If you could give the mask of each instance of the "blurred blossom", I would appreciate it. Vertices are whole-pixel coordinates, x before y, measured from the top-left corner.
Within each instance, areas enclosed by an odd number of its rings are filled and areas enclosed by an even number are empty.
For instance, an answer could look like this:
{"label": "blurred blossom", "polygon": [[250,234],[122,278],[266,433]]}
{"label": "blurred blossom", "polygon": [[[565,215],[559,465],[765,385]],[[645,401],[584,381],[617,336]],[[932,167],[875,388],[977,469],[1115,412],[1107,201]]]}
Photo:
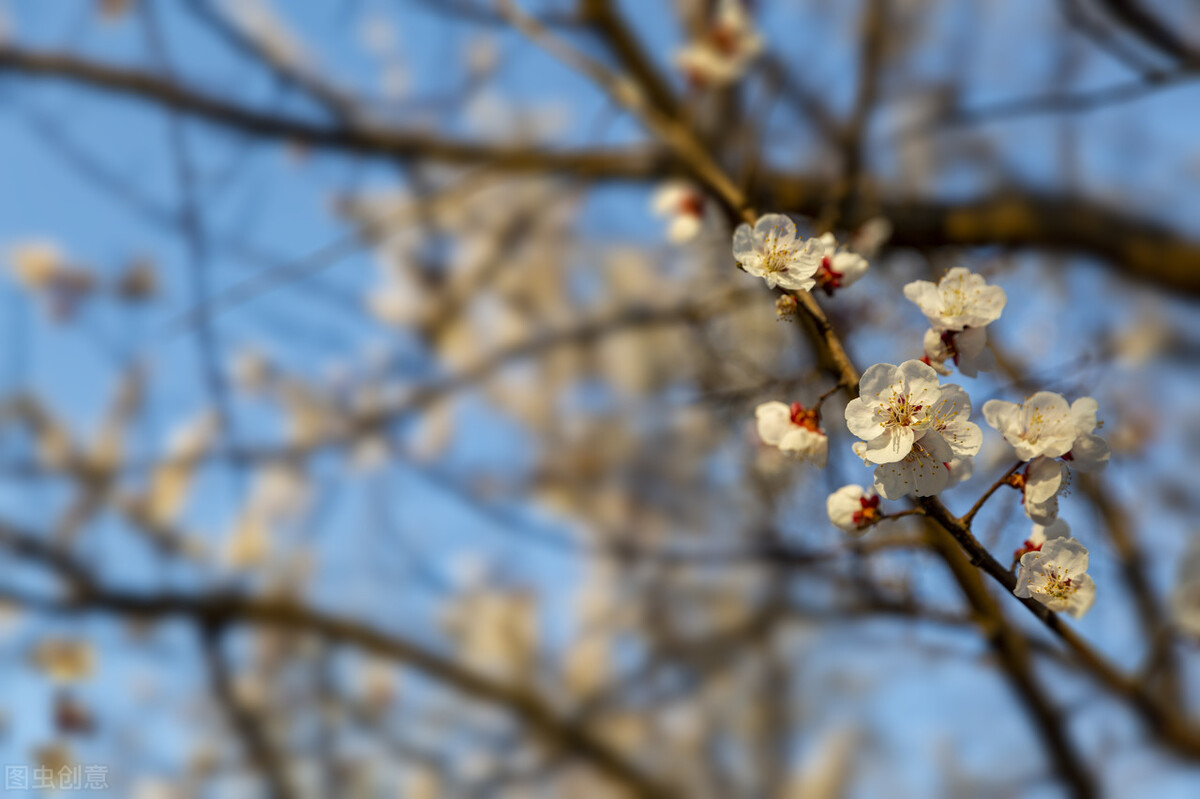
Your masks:
{"label": "blurred blossom", "polygon": [[135,6],[138,0],[95,0],[101,19],[109,22],[119,20],[128,14]]}
{"label": "blurred blossom", "polygon": [[847,727],[833,727],[818,740],[789,781],[783,799],[838,799],[846,795],[860,741],[861,734],[857,731]]}
{"label": "blurred blossom", "polygon": [[360,19],[358,28],[359,38],[364,48],[373,55],[381,58],[393,54],[398,44],[398,35],[393,21],[389,18],[380,14],[371,14]]}
{"label": "blurred blossom", "polygon": [[1183,556],[1176,567],[1175,583],[1171,597],[1171,608],[1174,621],[1180,628],[1193,637],[1200,638],[1200,532],[1194,531],[1190,534]]}
{"label": "blurred blossom", "polygon": [[700,38],[675,53],[675,63],[692,83],[701,86],[722,86],[740,79],[764,48],[764,40],[755,27],[743,0],[718,0],[711,22]]}
{"label": "blurred blossom", "polygon": [[63,322],[70,321],[75,315],[80,305],[92,296],[96,287],[96,280],[92,271],[68,263],[53,242],[35,241],[18,245],[12,248],[9,254],[10,267],[17,282],[39,298],[50,317],[56,321]]}
{"label": "blurred blossom", "polygon": [[704,219],[705,197],[689,183],[671,182],[660,187],[652,196],[651,205],[653,212],[667,220],[667,239],[673,243],[681,244],[696,238],[702,231]]}
{"label": "blurred blossom", "polygon": [[96,656],[92,643],[83,640],[71,638],[46,638],[37,643],[30,654],[32,664],[53,681],[61,683],[72,683],[87,679],[92,676],[95,668]]}
{"label": "blurred blossom", "polygon": [[256,394],[261,393],[267,389],[270,383],[273,372],[270,362],[262,353],[250,348],[238,350],[234,356],[232,370],[234,385],[248,394]]}
{"label": "blurred blossom", "polygon": [[476,34],[466,42],[464,58],[469,72],[473,75],[485,75],[493,71],[499,63],[500,53],[496,40],[491,36]]}
{"label": "blurred blossom", "polygon": [[310,57],[298,38],[279,15],[270,0],[223,0],[222,5],[227,15],[236,26],[271,57],[280,63],[293,68],[303,67],[310,61]]}
{"label": "blurred blossom", "polygon": [[154,298],[159,292],[159,272],[154,263],[145,259],[137,259],[130,263],[119,275],[114,286],[114,290],[118,298],[133,304],[146,302]]}
{"label": "blurred blossom", "polygon": [[490,673],[515,681],[528,681],[534,679],[538,644],[537,606],[534,597],[526,592],[508,589],[480,588],[454,599],[444,615],[446,629],[457,642],[463,656],[470,663]]}
{"label": "blurred blossom", "polygon": [[18,282],[30,289],[37,290],[46,289],[63,268],[65,262],[62,254],[55,243],[45,241],[30,241],[12,247],[8,258],[12,271]]}

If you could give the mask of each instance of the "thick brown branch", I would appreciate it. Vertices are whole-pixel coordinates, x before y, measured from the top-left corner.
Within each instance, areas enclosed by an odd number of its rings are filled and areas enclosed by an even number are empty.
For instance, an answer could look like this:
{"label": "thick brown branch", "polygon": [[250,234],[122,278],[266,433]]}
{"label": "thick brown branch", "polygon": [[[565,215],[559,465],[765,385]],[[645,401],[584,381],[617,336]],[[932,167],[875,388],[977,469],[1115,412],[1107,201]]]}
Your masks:
{"label": "thick brown branch", "polygon": [[[0,72],[56,78],[171,107],[244,134],[377,157],[487,166],[500,171],[538,174],[555,173],[596,180],[649,181],[689,172],[709,184],[708,162],[702,175],[684,164],[695,152],[670,152],[659,147],[551,151],[540,147],[457,141],[442,136],[382,127],[330,126],[256,110],[140,71],[114,67],[62,54],[36,52],[0,45]],[[863,222],[867,216],[882,214],[892,222],[894,245],[915,247],[986,246],[1026,247],[1091,255],[1118,267],[1125,276],[1200,298],[1200,244],[1164,226],[1079,196],[1047,194],[1017,187],[961,203],[890,195],[886,186],[865,184],[857,207],[848,209],[845,227]],[[757,182],[758,192],[746,200],[750,205],[818,217],[833,188],[829,179],[784,173]],[[728,203],[732,198],[717,190]]]}
{"label": "thick brown branch", "polygon": [[[868,212],[886,217],[893,225],[892,245],[915,248],[994,246],[1037,249],[1094,256],[1119,268],[1122,275],[1131,280],[1154,284],[1200,298],[1200,243],[1186,239],[1165,226],[1075,195],[1043,193],[1016,187],[963,202],[942,202],[912,197],[887,196],[884,186],[862,190],[868,201],[845,220],[846,227],[864,222]],[[784,176],[763,187],[774,193],[756,199],[762,207],[785,209],[809,216],[818,215],[828,194],[828,181],[798,176]]]}
{"label": "thick brown branch", "polygon": [[661,157],[644,149],[598,150],[579,152],[553,152],[543,148],[454,141],[435,134],[424,134],[371,126],[330,126],[292,117],[264,112],[142,71],[106,65],[65,54],[29,51],[0,45],[0,72],[19,73],[34,77],[51,77],[166,106],[248,135],[286,141],[354,153],[405,160],[419,157],[455,164],[487,165],[508,171],[563,172],[579,176],[641,179],[664,170]]}
{"label": "thick brown branch", "polygon": [[588,763],[636,797],[647,799],[667,799],[677,794],[585,726],[559,713],[543,698],[520,687],[508,685],[467,668],[454,659],[425,648],[400,636],[362,623],[284,601],[261,600],[230,594],[219,594],[197,597],[181,594],[140,595],[91,589],[65,601],[35,601],[28,604],[43,612],[64,613],[110,612],[137,619],[185,618],[214,629],[235,625],[249,625],[314,634],[333,644],[351,646],[383,658],[394,660],[468,697],[508,711],[538,737],[549,749],[567,752]]}

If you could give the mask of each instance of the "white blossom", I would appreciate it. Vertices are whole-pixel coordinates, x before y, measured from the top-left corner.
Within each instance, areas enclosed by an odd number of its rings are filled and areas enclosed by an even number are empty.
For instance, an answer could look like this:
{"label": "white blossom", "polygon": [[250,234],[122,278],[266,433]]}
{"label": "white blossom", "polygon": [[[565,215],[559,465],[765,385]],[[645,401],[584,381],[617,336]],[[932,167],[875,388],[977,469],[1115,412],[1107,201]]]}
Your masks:
{"label": "white blossom", "polygon": [[953,455],[973,456],[983,442],[978,426],[966,420],[970,413],[970,399],[958,385],[939,386],[937,373],[929,366],[917,360],[909,360],[897,367],[890,364],[875,364],[863,373],[859,387],[859,397],[847,404],[845,415],[849,431],[866,442],[861,455],[868,462],[878,464],[897,462],[908,456],[915,442],[931,432],[944,439]]}
{"label": "white blossom", "polygon": [[930,321],[931,329],[924,335],[924,360],[942,374],[948,374],[950,370],[943,365],[951,360],[964,375],[972,377],[995,366],[994,358],[987,346],[986,325],[998,319],[1006,303],[1006,297],[1002,287],[988,286],[982,276],[976,275],[961,267],[956,267],[948,272],[937,285],[928,281],[912,281],[904,287],[904,295],[916,304]]}
{"label": "white blossom", "polygon": [[811,461],[820,467],[824,467],[827,459],[828,440],[824,432],[819,429],[819,415],[816,409],[806,409],[799,403],[794,403],[790,406],[778,401],[761,403],[756,409],[756,420],[758,434],[764,442],[800,459]]}
{"label": "white blossom", "polygon": [[983,413],[989,424],[1003,434],[1021,460],[1031,460],[1040,456],[1051,458],[1062,457],[1072,467],[1087,472],[1102,468],[1110,457],[1109,445],[1093,432],[1098,424],[1096,418],[1098,406],[1095,400],[1089,397],[1080,398],[1070,405],[1061,395],[1044,391],[1035,394],[1020,405],[999,400],[991,400],[984,404]]}
{"label": "white blossom", "polygon": [[964,376],[975,377],[981,371],[990,371],[996,364],[992,353],[987,347],[987,334],[985,326],[958,331],[939,331],[932,328],[926,331],[924,339],[924,356],[921,360],[930,365],[942,375],[947,375],[952,371],[944,365],[946,361],[952,361]]}
{"label": "white blossom", "polygon": [[768,214],[759,218],[753,228],[744,223],[736,229],[733,239],[733,255],[741,267],[750,274],[764,278],[769,288],[778,287],[791,290],[810,290],[816,283],[814,275],[820,264],[820,259],[813,250],[813,240],[806,242],[797,239],[795,225],[787,216],[780,214]]}
{"label": "white blossom", "polygon": [[673,243],[681,244],[694,239],[702,230],[704,206],[704,196],[691,185],[680,181],[672,181],[665,184],[656,191],[651,199],[651,207],[654,214],[667,219],[667,239]]}
{"label": "white blossom", "polygon": [[676,52],[675,63],[693,83],[702,86],[714,85],[721,86],[737,81],[763,50],[764,44],[763,38],[755,28],[740,0],[720,0],[713,21],[702,37]]}
{"label": "white blossom", "polygon": [[1052,392],[1042,391],[1034,394],[1021,404],[992,399],[985,403],[982,410],[987,423],[1000,432],[1013,447],[1021,460],[1028,461],[1039,456],[1057,458],[1070,451],[1076,436],[1076,419],[1072,417],[1071,408],[1062,396]]}
{"label": "white blossom", "polygon": [[1071,404],[1070,415],[1075,427],[1076,437],[1070,449],[1063,457],[1070,467],[1085,472],[1092,472],[1103,468],[1110,456],[1110,447],[1104,439],[1094,434],[1097,424],[1096,416],[1098,409],[1098,403],[1091,397],[1081,397]]}
{"label": "white blossom", "polygon": [[817,285],[828,295],[832,295],[836,289],[847,287],[861,278],[868,270],[868,262],[862,255],[840,248],[832,233],[825,233],[815,241],[814,249],[820,261],[815,277]]}
{"label": "white blossom", "polygon": [[897,499],[904,495],[929,496],[970,475],[970,460],[983,444],[979,426],[967,421],[971,408],[967,394],[958,385],[939,386],[936,372],[928,365],[912,359],[900,365],[876,364],[867,370],[860,381],[859,397],[848,403],[845,414],[849,431],[862,439],[852,449],[869,465],[876,465],[875,487],[884,498]]}
{"label": "white blossom", "polygon": [[1014,593],[1018,597],[1035,599],[1052,611],[1069,613],[1076,618],[1081,617],[1090,607],[1094,599],[1095,587],[1093,580],[1086,572],[1088,565],[1088,551],[1076,538],[1054,538],[1043,544],[1040,550],[1027,552],[1021,556]]}
{"label": "white blossom", "polygon": [[853,234],[850,241],[850,249],[867,259],[872,259],[878,254],[882,247],[892,235],[893,229],[891,223],[885,218],[879,216],[865,221]]}
{"label": "white blossom", "polygon": [[1022,404],[991,400],[983,405],[984,418],[1013,446],[1019,459],[1029,462],[1025,469],[1013,477],[1012,484],[1022,490],[1023,509],[1029,518],[1040,524],[1049,524],[1057,518],[1059,493],[1067,486],[1071,468],[1092,471],[1102,468],[1109,458],[1109,447],[1101,437],[1095,435],[1097,404],[1091,397],[1080,398],[1070,405],[1061,395],[1043,391],[1033,395]]}
{"label": "white blossom", "polygon": [[1067,472],[1060,462],[1051,458],[1039,457],[1030,462],[1021,476],[1020,482],[1023,494],[1023,505],[1026,515],[1037,524],[1048,525],[1056,521],[1058,510],[1058,495],[1066,486]]}
{"label": "white blossom", "polygon": [[830,494],[826,501],[827,513],[831,522],[842,531],[859,534],[883,517],[879,509],[880,497],[873,488],[865,488],[851,483]]}
{"label": "white blossom", "polygon": [[[874,486],[885,499],[897,499],[910,494],[917,496],[930,496],[938,493],[951,485],[951,466],[952,452],[941,436],[933,434],[913,443],[908,453],[899,461],[881,464],[876,467],[874,475]],[[859,442],[854,445],[854,452],[864,459],[864,463],[871,463],[865,456],[867,444]]]}
{"label": "white blossom", "polygon": [[1006,302],[1006,296],[1003,288],[988,285],[982,276],[974,274],[961,266],[950,270],[936,285],[928,281],[912,281],[904,287],[904,295],[917,305],[929,320],[933,328],[938,331],[963,331],[969,328],[983,327],[999,318]]}

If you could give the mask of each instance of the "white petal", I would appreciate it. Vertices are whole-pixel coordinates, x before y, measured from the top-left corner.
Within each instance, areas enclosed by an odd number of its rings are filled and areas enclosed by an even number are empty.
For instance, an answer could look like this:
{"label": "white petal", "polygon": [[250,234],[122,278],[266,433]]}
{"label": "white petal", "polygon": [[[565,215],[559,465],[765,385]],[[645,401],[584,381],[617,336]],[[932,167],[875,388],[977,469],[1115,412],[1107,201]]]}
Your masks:
{"label": "white petal", "polygon": [[813,462],[819,467],[824,467],[827,459],[828,445],[828,439],[824,434],[799,427],[794,427],[779,443],[779,448],[783,451],[792,453],[802,458]]}
{"label": "white petal", "polygon": [[866,259],[854,253],[844,252],[836,254],[832,259],[832,269],[841,274],[840,285],[843,289],[859,280],[868,271],[868,263]]}
{"label": "white petal", "polygon": [[796,235],[796,229],[792,220],[784,214],[768,214],[759,217],[754,228],[754,236],[756,244],[762,244],[769,238],[773,237],[779,239],[794,239]]}
{"label": "white petal", "polygon": [[757,431],[761,439],[769,445],[778,445],[786,435],[795,428],[791,421],[791,415],[789,406],[781,402],[773,401],[760,404],[755,411]]}
{"label": "white petal", "polygon": [[931,328],[925,332],[923,340],[923,349],[926,357],[932,361],[943,362],[951,357],[949,349],[943,340],[940,332]]}
{"label": "white petal", "polygon": [[1051,561],[1074,577],[1087,571],[1088,565],[1088,551],[1084,545],[1075,538],[1058,538],[1050,540],[1043,546],[1042,553],[1047,560]]}
{"label": "white petal", "polygon": [[868,402],[877,399],[893,384],[899,383],[900,378],[899,371],[896,366],[884,363],[879,363],[868,368],[861,376],[859,386],[860,397],[866,397]]}
{"label": "white petal", "polygon": [[1097,423],[1098,404],[1096,400],[1090,397],[1081,397],[1071,404],[1070,414],[1077,433],[1082,434],[1092,433]]}
{"label": "white petal", "polygon": [[949,422],[959,420],[965,420],[971,414],[971,405],[969,397],[965,390],[956,384],[948,384],[929,392],[924,393],[920,396],[914,396],[913,401],[919,404],[924,404],[928,409],[928,415],[933,422]]}
{"label": "white petal", "polygon": [[1095,583],[1090,575],[1084,574],[1078,578],[1073,578],[1078,586],[1069,598],[1066,612],[1076,618],[1082,617],[1092,605],[1095,597]]}
{"label": "white petal", "polygon": [[905,285],[903,292],[905,297],[917,305],[920,309],[931,322],[939,315],[940,305],[940,296],[936,285],[928,281],[914,281]]}
{"label": "white petal", "polygon": [[1014,403],[994,399],[986,402],[982,408],[983,415],[988,424],[1002,434],[1011,443],[1010,433],[1017,437],[1018,431],[1020,406]]}
{"label": "white petal", "polygon": [[986,327],[972,327],[958,333],[955,337],[955,346],[961,358],[977,358],[984,350],[987,343],[987,336]]}
{"label": "white petal", "polygon": [[906,458],[914,447],[915,434],[912,428],[906,427],[891,426],[883,429],[881,435],[867,442],[864,457],[871,462],[877,464],[886,464],[898,462]]}
{"label": "white petal", "polygon": [[668,216],[674,214],[678,209],[682,201],[688,195],[688,189],[686,185],[678,182],[670,182],[665,184],[654,193],[651,199],[651,208],[654,213],[661,216]]}
{"label": "white petal", "polygon": [[1006,303],[1006,294],[1000,286],[985,286],[976,289],[970,309],[970,313],[964,315],[965,324],[973,328],[981,328],[998,319],[1001,315]]}
{"label": "white petal", "polygon": [[[1069,451],[1075,437],[1074,425],[1070,416],[1070,408],[1062,396],[1052,392],[1042,391],[1036,393],[1025,402],[1022,410],[1023,438],[1030,456],[1043,455],[1050,457],[1058,457]],[[1018,455],[1024,458],[1021,446],[1017,446]]]}
{"label": "white petal", "polygon": [[1048,525],[1034,524],[1030,535],[1028,541],[1035,545],[1043,544],[1048,540],[1058,538],[1065,538],[1070,537],[1070,532],[1069,527],[1066,521],[1062,519],[1058,519]]}
{"label": "white petal", "polygon": [[845,418],[849,431],[857,437],[869,441],[882,433],[881,418],[876,413],[877,404],[866,402],[861,397],[851,400],[847,405],[845,411]]}
{"label": "white petal", "polygon": [[979,372],[987,372],[995,369],[995,358],[991,350],[985,348],[977,355],[971,356],[964,355],[960,353],[958,364],[958,368],[961,374],[968,377],[973,377],[977,376]]}
{"label": "white petal", "polygon": [[938,493],[950,484],[950,470],[946,465],[952,457],[949,446],[935,433],[930,433],[914,444],[911,452],[902,461],[880,465],[875,472],[875,486],[885,499],[898,499],[904,495],[927,496]]}
{"label": "white petal", "polygon": [[749,224],[743,223],[734,232],[732,249],[735,260],[742,264],[743,267],[748,269],[749,265],[746,260],[751,254],[755,254],[757,249],[754,244],[752,227]]}
{"label": "white petal", "polygon": [[873,491],[868,492],[858,485],[847,485],[830,494],[826,501],[827,513],[831,522],[840,529],[850,532],[856,532],[860,529],[853,519],[853,515],[862,509],[861,500],[865,495],[872,495]]}
{"label": "white petal", "polygon": [[700,232],[702,228],[702,219],[692,214],[680,214],[673,217],[667,229],[667,239],[674,244],[682,244],[695,238]]}
{"label": "white petal", "polygon": [[1038,504],[1043,503],[1057,494],[1062,486],[1064,475],[1064,469],[1061,463],[1055,460],[1043,457],[1039,457],[1031,462],[1026,470],[1025,495],[1027,501],[1031,501]]}
{"label": "white petal", "polygon": [[1037,523],[1043,525],[1048,525],[1053,523],[1057,519],[1058,513],[1058,503],[1057,496],[1052,496],[1044,502],[1038,503],[1026,499],[1023,505],[1024,510],[1028,518]]}
{"label": "white petal", "polygon": [[922,395],[926,392],[936,392],[939,388],[939,382],[937,373],[932,367],[917,359],[911,359],[900,364],[898,371],[907,384],[907,393],[915,398]]}
{"label": "white petal", "polygon": [[972,457],[978,453],[982,445],[982,432],[978,425],[967,421],[959,420],[953,420],[937,430],[947,442],[956,456],[965,457]]}
{"label": "white petal", "polygon": [[1091,433],[1085,433],[1078,436],[1072,446],[1070,453],[1071,457],[1070,466],[1084,472],[1096,471],[1104,467],[1110,458],[1110,447],[1104,439]]}

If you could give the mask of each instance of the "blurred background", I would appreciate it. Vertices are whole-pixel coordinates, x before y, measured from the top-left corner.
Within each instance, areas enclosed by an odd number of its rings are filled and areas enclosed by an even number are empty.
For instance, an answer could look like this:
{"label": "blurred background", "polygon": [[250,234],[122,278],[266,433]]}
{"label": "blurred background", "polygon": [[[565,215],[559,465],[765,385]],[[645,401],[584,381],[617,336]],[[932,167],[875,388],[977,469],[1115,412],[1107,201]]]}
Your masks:
{"label": "blurred background", "polygon": [[[695,797],[1200,797],[1200,740],[1148,706],[1200,722],[1200,584],[1195,453],[1200,450],[1200,205],[1200,12],[1170,0],[861,0],[323,0],[0,0],[0,645],[3,796],[78,792],[119,797]],[[758,211],[789,213],[806,236],[830,230],[870,258],[867,277],[821,302],[858,368],[920,357],[925,320],[901,287],[963,265],[1005,288],[1009,305],[990,333],[998,370],[960,382],[975,406],[1045,390],[1097,398],[1113,460],[1098,478],[1075,478],[1059,514],[1090,550],[1096,605],[1074,627],[1134,688],[1114,691],[999,587],[992,593],[1030,648],[1035,677],[1092,787],[1071,779],[1005,678],[967,604],[912,516],[851,539],[826,520],[825,497],[843,484],[870,484],[843,424],[844,391],[824,403],[829,467],[799,463],[758,441],[753,409],[765,400],[811,403],[835,385],[805,325],[780,316],[763,282],[734,268],[729,242],[739,214],[696,166],[698,148]],[[1006,567],[1031,530],[1014,491],[1000,491],[977,517],[974,532]],[[987,427],[973,477],[944,496],[962,514],[1011,463],[1012,451]]]}

